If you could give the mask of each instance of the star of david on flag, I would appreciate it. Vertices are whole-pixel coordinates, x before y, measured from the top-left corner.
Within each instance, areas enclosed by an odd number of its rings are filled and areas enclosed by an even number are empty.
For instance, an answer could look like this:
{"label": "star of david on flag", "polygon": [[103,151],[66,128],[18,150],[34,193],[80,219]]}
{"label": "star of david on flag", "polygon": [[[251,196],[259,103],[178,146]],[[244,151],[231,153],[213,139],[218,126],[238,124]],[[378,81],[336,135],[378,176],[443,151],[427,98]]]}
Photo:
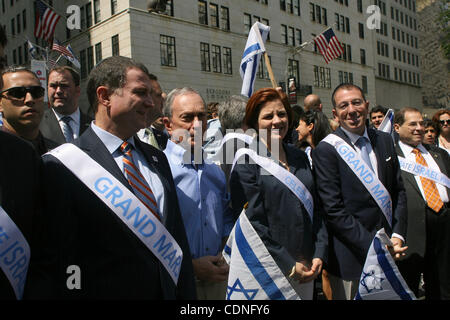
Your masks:
{"label": "star of david on flag", "polygon": [[243,81],[241,92],[241,94],[250,97],[253,92],[254,83],[256,76],[261,55],[263,53],[266,51],[265,46],[265,42],[270,31],[270,27],[256,21],[250,30],[240,65],[240,74]]}
{"label": "star of david on flag", "polygon": [[229,272],[228,283],[226,297],[227,300],[300,300],[299,296],[295,291],[270,254],[248,219],[244,209],[231,232],[223,252],[224,259],[230,265]]}
{"label": "star of david on flag", "polygon": [[354,299],[357,300],[417,300],[414,294],[409,288],[400,273],[390,253],[386,248],[386,245],[392,245],[388,236],[383,228],[378,231],[370,247],[361,276],[358,291]]}

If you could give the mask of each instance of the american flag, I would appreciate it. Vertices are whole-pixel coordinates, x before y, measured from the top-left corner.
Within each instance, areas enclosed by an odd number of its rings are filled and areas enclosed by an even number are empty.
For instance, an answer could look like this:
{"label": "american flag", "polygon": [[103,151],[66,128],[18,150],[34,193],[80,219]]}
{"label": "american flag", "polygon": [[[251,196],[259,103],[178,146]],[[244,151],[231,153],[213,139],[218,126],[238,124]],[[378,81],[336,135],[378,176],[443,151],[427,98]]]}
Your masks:
{"label": "american flag", "polygon": [[314,39],[314,41],[318,47],[325,60],[327,64],[332,60],[340,56],[344,51],[333,30],[330,28],[325,31]]}
{"label": "american flag", "polygon": [[55,38],[53,42],[52,49],[52,50],[56,51],[65,56],[73,58],[73,56],[72,54],[67,48],[60,44],[60,42]]}
{"label": "american flag", "polygon": [[36,3],[36,22],[35,27],[34,34],[37,38],[41,38],[45,40],[50,40],[53,36],[55,29],[56,25],[61,17],[57,14],[41,1],[37,0]]}

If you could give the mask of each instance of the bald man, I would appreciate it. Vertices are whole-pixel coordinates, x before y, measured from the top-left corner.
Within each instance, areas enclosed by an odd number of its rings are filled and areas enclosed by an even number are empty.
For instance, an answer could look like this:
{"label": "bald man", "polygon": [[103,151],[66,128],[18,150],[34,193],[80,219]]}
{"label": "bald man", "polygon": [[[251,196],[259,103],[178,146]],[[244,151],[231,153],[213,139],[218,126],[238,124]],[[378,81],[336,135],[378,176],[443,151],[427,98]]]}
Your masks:
{"label": "bald man", "polygon": [[306,96],[304,100],[304,110],[307,111],[314,111],[312,110],[322,111],[322,104],[320,99],[318,95],[314,94],[309,94],[311,95]]}

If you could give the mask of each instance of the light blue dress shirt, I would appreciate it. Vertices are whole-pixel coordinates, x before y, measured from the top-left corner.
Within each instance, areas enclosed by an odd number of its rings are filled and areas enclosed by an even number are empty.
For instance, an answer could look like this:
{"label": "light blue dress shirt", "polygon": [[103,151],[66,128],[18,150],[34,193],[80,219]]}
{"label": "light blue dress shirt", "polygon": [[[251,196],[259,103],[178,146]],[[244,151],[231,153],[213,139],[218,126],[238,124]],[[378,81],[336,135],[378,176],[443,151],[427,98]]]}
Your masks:
{"label": "light blue dress shirt", "polygon": [[232,213],[229,206],[229,196],[226,189],[226,182],[224,173],[217,165],[208,163],[199,164],[195,165],[191,163],[185,164],[183,160],[185,149],[169,140],[164,151],[168,159],[170,165],[176,188],[180,208],[184,223],[191,252],[192,258],[196,259],[205,256],[216,256],[222,249],[221,244],[223,238],[228,236],[234,224]]}
{"label": "light blue dress shirt", "polygon": [[[131,137],[126,141],[134,146],[131,151],[134,163],[142,174],[149,185],[155,197],[161,218],[163,216],[164,204],[164,189],[162,183],[154,169],[147,162],[144,156],[135,148],[134,137]],[[122,172],[124,172],[123,159],[123,154],[119,148],[124,141],[123,140],[104,130],[95,125],[93,120],[90,126],[103,143],[111,154]]]}

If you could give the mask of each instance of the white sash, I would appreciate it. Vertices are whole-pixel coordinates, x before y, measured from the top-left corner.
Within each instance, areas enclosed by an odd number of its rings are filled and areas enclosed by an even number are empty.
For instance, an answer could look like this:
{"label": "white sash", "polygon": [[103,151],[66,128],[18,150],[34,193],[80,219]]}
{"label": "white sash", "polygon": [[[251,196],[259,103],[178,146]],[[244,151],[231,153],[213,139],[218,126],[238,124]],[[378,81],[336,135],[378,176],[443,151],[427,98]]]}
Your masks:
{"label": "white sash", "polygon": [[338,154],[347,164],[370,193],[382,211],[391,227],[392,225],[392,201],[389,193],[373,171],[366,164],[359,154],[348,144],[340,137],[334,134],[330,134],[321,141],[323,141],[335,147]]}
{"label": "white sash", "polygon": [[416,176],[420,176],[436,182],[449,188],[450,188],[450,179],[444,174],[429,167],[426,167],[412,161],[410,161],[402,157],[398,157],[401,169],[412,174]]}
{"label": "white sash", "polygon": [[233,171],[235,165],[238,160],[242,155],[246,154],[250,156],[257,164],[266,170],[275,177],[293,192],[297,197],[303,204],[308,213],[310,219],[313,221],[314,203],[312,196],[308,190],[302,182],[294,175],[285,169],[268,158],[260,156],[253,150],[246,148],[240,148],[236,153],[235,157],[231,171]]}
{"label": "white sash", "polygon": [[0,205],[0,266],[12,286],[18,300],[22,299],[28,267],[30,259],[30,246],[20,230]]}
{"label": "white sash", "polygon": [[183,252],[175,240],[160,221],[152,214],[134,194],[112,175],[84,152],[74,145],[69,143],[64,144],[48,153],[60,160],[79,179],[114,212],[147,247],[159,260],[164,266],[176,285],[177,283],[183,256]]}

